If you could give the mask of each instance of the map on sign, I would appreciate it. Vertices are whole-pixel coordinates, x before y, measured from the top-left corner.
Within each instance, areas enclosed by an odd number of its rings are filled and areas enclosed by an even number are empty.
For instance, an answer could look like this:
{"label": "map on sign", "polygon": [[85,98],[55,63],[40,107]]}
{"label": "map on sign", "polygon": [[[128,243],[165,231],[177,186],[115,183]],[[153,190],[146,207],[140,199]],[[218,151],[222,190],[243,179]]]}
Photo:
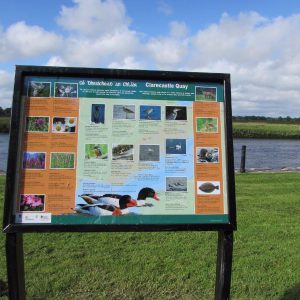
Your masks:
{"label": "map on sign", "polygon": [[195,82],[94,78],[27,76],[24,81],[22,101],[24,101],[24,126],[19,185],[14,209],[15,223],[78,224],[187,224],[228,223],[228,209],[224,104],[224,85],[218,82],[214,83]]}

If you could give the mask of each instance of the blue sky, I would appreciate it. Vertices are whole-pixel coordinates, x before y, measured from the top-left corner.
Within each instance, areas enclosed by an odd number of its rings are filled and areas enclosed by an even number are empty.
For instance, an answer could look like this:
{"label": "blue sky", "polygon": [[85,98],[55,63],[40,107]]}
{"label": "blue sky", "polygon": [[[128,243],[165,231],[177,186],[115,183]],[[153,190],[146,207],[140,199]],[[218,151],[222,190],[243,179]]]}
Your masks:
{"label": "blue sky", "polygon": [[221,1],[183,0],[56,0],[48,1],[34,0],[0,0],[0,107],[11,107],[14,69],[15,64],[122,68],[149,69],[231,73],[232,80],[233,115],[299,116],[300,106],[300,42],[298,38],[300,29],[300,2],[292,0],[282,1],[251,1],[225,0]]}

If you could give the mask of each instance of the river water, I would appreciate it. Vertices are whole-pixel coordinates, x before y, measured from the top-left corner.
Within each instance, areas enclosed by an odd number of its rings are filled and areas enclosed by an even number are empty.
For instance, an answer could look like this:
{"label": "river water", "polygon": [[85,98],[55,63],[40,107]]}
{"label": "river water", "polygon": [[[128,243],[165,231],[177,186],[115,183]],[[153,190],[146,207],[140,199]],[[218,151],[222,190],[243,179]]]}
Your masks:
{"label": "river water", "polygon": [[[256,168],[254,169],[269,168],[279,170],[283,168],[300,168],[300,140],[292,140],[248,139],[234,139],[234,153],[235,169],[239,169],[241,157],[241,149],[242,145],[246,145],[247,148],[246,153],[246,169]],[[9,136],[8,134],[0,134],[0,170],[6,170]]]}

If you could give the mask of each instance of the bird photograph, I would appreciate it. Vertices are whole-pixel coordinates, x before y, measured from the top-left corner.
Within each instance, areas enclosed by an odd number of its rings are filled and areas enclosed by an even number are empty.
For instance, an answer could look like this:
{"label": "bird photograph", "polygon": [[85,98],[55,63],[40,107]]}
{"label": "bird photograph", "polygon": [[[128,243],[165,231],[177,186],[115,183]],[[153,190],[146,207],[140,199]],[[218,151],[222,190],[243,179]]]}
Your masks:
{"label": "bird photograph", "polygon": [[125,194],[105,194],[101,195],[91,194],[83,194],[78,196],[86,203],[80,203],[75,206],[74,211],[79,214],[94,216],[119,216],[134,213],[128,208],[137,207],[153,207],[153,200],[159,201],[159,197],[153,188],[148,187],[144,187],[139,191],[136,199],[132,198],[132,196]]}
{"label": "bird photograph", "polygon": [[105,122],[105,104],[92,104],[91,109],[91,123],[94,124],[104,124]]}
{"label": "bird photograph", "polygon": [[133,160],[134,147],[130,144],[113,144],[112,147],[112,159],[115,160]]}
{"label": "bird photograph", "polygon": [[139,160],[142,161],[147,161],[151,162],[159,161],[160,159],[160,149],[159,145],[140,145],[139,150]]}
{"label": "bird photograph", "polygon": [[113,119],[118,120],[134,120],[135,118],[135,105],[114,105],[113,108]]}
{"label": "bird photograph", "polygon": [[85,159],[107,159],[108,157],[108,145],[106,144],[85,144]]}
{"label": "bird photograph", "polygon": [[187,120],[187,108],[184,106],[166,106],[165,115],[166,116],[166,120]]}
{"label": "bird photograph", "polygon": [[166,154],[186,154],[186,139],[166,139]]}
{"label": "bird photograph", "polygon": [[186,192],[187,190],[187,177],[166,177],[166,190],[167,192],[184,191]]}
{"label": "bird photograph", "polygon": [[161,106],[143,105],[141,105],[140,108],[140,120],[161,120]]}

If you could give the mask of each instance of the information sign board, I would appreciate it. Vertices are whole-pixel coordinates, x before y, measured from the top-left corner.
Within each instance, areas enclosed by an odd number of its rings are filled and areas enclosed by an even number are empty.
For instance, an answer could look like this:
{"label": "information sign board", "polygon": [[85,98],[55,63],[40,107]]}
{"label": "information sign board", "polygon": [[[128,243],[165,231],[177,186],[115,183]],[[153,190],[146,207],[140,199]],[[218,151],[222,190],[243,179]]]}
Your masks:
{"label": "information sign board", "polygon": [[5,232],[48,231],[159,230],[221,230],[234,230],[236,226],[231,117],[230,75],[224,74],[154,71],[17,66],[13,105],[5,206],[4,227]]}

